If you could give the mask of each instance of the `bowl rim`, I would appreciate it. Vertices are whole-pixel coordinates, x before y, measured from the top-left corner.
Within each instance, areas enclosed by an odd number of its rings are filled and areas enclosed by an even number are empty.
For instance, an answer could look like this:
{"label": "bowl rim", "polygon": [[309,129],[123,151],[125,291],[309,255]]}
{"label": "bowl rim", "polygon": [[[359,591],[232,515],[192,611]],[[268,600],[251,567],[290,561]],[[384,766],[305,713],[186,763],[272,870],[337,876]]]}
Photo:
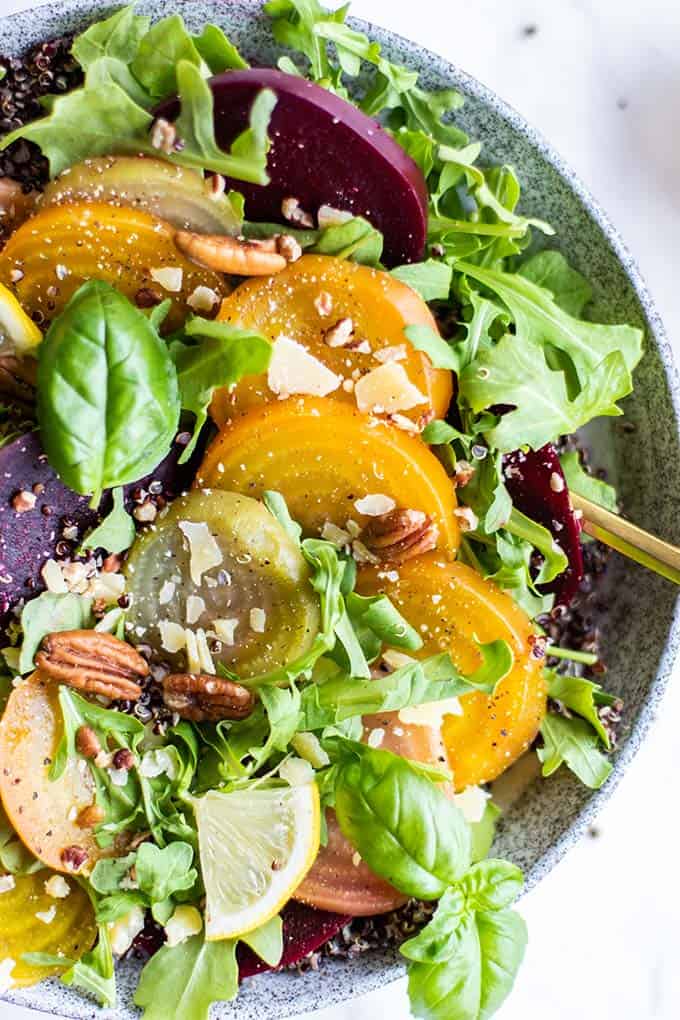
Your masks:
{"label": "bowl rim", "polygon": [[[437,52],[382,25],[358,17],[350,17],[346,20],[351,27],[370,36],[380,35],[380,41],[400,50],[407,61],[421,64],[426,58],[428,68],[448,81],[466,97],[473,98],[497,115],[538,153],[577,198],[581,206],[599,229],[625,275],[644,315],[647,343],[655,346],[662,364],[674,417],[676,430],[680,435],[680,372],[663,323],[640,269],[617,228],[580,177],[552,144],[514,107],[481,81]],[[584,833],[618,787],[624,773],[648,736],[657,717],[658,704],[667,689],[680,653],[680,594],[675,602],[671,624],[644,702],[626,736],[626,742],[614,760],[611,774],[603,787],[592,793],[578,814],[526,873],[522,896],[533,889],[559,862]],[[316,1010],[345,1002],[383,987],[405,975],[405,964],[394,958],[375,971],[356,975],[357,980],[348,985],[343,981],[329,985],[319,982],[319,991],[304,1008]],[[0,15],[0,26],[28,20],[35,14],[75,15],[82,10],[83,20],[95,8],[111,11],[123,5],[123,0],[51,0],[28,9]],[[63,1016],[46,1004],[31,1001],[30,988],[5,993],[0,1000],[35,1009],[48,1015]],[[250,8],[254,15],[261,12],[263,0],[236,0],[236,6]],[[191,5],[191,0],[170,0],[173,13]],[[285,1010],[274,1014],[280,1017],[293,1015]],[[352,961],[355,968],[361,956]]]}

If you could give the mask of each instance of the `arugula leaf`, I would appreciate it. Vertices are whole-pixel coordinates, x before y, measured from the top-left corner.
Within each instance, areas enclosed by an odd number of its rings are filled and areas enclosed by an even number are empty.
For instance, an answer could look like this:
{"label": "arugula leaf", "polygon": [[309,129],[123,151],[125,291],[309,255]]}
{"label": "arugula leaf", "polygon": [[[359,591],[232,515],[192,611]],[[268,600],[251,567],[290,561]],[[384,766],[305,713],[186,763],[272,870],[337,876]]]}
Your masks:
{"label": "arugula leaf", "polygon": [[442,895],[447,886],[461,878],[469,866],[471,850],[469,830],[460,811],[448,799],[420,770],[404,759],[387,751],[362,747],[360,752],[344,743],[351,755],[338,772],[335,795],[336,816],[342,832],[373,871],[407,894],[424,899],[435,899]]}
{"label": "arugula leaf", "polygon": [[257,95],[251,107],[249,118],[249,127],[234,140],[228,154],[222,151],[215,140],[213,116],[213,98],[211,90],[198,69],[188,61],[182,60],[175,66],[181,105],[180,114],[175,123],[178,135],[184,144],[182,149],[172,155],[172,161],[186,166],[206,169],[255,184],[265,185],[269,183],[266,167],[269,140],[267,134],[270,118],[276,102],[276,96],[271,90],[263,89]]}
{"label": "arugula leaf", "polygon": [[423,262],[403,265],[391,270],[391,275],[412,288],[427,302],[438,300],[446,300],[449,296],[453,272],[452,267],[443,262],[433,259],[428,259]]}
{"label": "arugula leaf", "polygon": [[78,988],[95,998],[101,1006],[112,1008],[116,1006],[116,984],[113,959],[107,925],[100,924],[98,930],[98,939],[94,949],[86,953],[60,977],[63,984]]}
{"label": "arugula leaf", "polygon": [[237,69],[245,69],[249,66],[237,49],[225,35],[221,28],[213,24],[206,24],[203,29],[201,35],[193,37],[193,42],[201,57],[209,67],[212,74],[218,74],[226,70]]}
{"label": "arugula leaf", "polygon": [[180,61],[187,60],[200,69],[201,57],[179,14],[172,14],[153,24],[149,30],[140,41],[136,54],[130,65],[132,73],[154,99],[159,100],[178,91],[176,68]]}
{"label": "arugula leaf", "polygon": [[379,266],[383,248],[383,234],[362,217],[354,217],[344,223],[330,226],[320,231],[312,250],[318,254],[332,255],[341,259],[351,259],[358,263],[370,266]]}
{"label": "arugula leaf", "polygon": [[434,368],[449,369],[455,372],[460,372],[460,359],[456,350],[433,329],[424,325],[408,325],[403,332],[415,348],[427,354]]}
{"label": "arugula leaf", "polygon": [[100,57],[111,57],[128,64],[133,60],[137,52],[142,38],[149,31],[150,17],[135,15],[133,4],[122,8],[106,19],[96,22],[74,40],[71,50],[72,54],[85,71]]}
{"label": "arugula leaf", "polygon": [[584,718],[595,730],[607,749],[610,750],[610,738],[598,714],[598,706],[609,705],[613,704],[616,699],[605,692],[600,685],[586,678],[557,673],[552,670],[546,670],[549,696],[554,700],[560,702],[568,709]]}
{"label": "arugula leaf", "polygon": [[185,324],[184,333],[189,338],[200,338],[197,345],[189,345],[177,339],[170,344],[169,353],[176,366],[181,407],[196,416],[192,437],[183,452],[179,462],[184,463],[191,457],[201,430],[207,419],[207,411],[215,389],[236,383],[245,376],[266,371],[272,351],[272,344],[259,333],[241,329],[229,323],[194,317]]}
{"label": "arugula leaf", "polygon": [[351,591],[345,598],[347,612],[355,631],[359,634],[363,649],[369,648],[368,661],[375,659],[384,645],[409,651],[417,650],[422,647],[423,641],[419,634],[405,619],[386,595],[363,596]]}
{"label": "arugula leaf", "polygon": [[27,874],[32,874],[44,868],[44,864],[33,856],[24,845],[16,834],[4,810],[0,804],[0,867],[3,872],[16,875]]}
{"label": "arugula leaf", "polygon": [[137,852],[135,868],[140,891],[147,896],[151,904],[163,902],[176,893],[191,889],[197,878],[197,871],[192,865],[194,858],[194,850],[189,844],[179,841],[168,844],[165,848],[160,848],[149,842],[142,843]]}
{"label": "arugula leaf", "polygon": [[338,724],[349,718],[386,711],[397,711],[405,707],[451,698],[468,692],[473,689],[467,680],[458,673],[448,653],[442,653],[423,660],[415,660],[385,676],[370,680],[349,676],[342,672],[322,682],[315,682],[305,687],[301,695],[301,718],[299,728],[303,730],[317,730]]}
{"label": "arugula leaf", "polygon": [[560,462],[568,488],[614,513],[618,513],[619,509],[615,488],[606,482],[588,473],[581,464],[578,451],[570,451],[560,456]]}
{"label": "arugula leaf", "polygon": [[492,695],[498,685],[510,672],[514,663],[514,655],[512,649],[507,641],[500,639],[485,644],[479,643],[478,647],[482,656],[482,664],[471,674],[466,677],[467,683],[473,688]]}
{"label": "arugula leaf", "polygon": [[23,675],[34,669],[34,657],[38,650],[43,639],[47,634],[70,630],[82,629],[90,625],[91,613],[91,600],[72,593],[57,594],[49,592],[45,592],[25,604],[21,616],[21,622],[23,637],[19,662],[19,670]]}
{"label": "arugula leaf", "polygon": [[640,359],[642,352],[642,330],[632,326],[593,323],[577,319],[565,312],[554,300],[551,293],[519,274],[496,271],[461,262],[456,269],[492,290],[510,310],[516,327],[517,336],[533,347],[542,347],[548,343],[563,352],[571,359],[582,386],[585,390],[590,374],[615,352],[619,353],[627,370],[631,372]]}
{"label": "arugula leaf", "polygon": [[233,1000],[238,993],[238,967],[235,953],[236,943],[230,940],[211,942],[204,941],[203,935],[196,935],[173,947],[162,946],[143,968],[134,998],[135,1004],[143,1009],[143,1020],[208,1020],[211,1003]]}
{"label": "arugula leaf", "polygon": [[529,518],[513,507],[510,517],[506,525],[507,531],[519,539],[529,544],[540,552],[544,559],[536,579],[537,584],[549,583],[562,573],[568,566],[568,559],[548,529]]}
{"label": "arugula leaf", "polygon": [[299,545],[301,542],[302,530],[299,524],[293,520],[290,514],[284,497],[278,492],[268,490],[263,493],[262,500],[265,506],[281,525],[292,540]]}
{"label": "arugula leaf", "polygon": [[265,924],[241,937],[241,941],[248,945],[261,959],[271,967],[276,967],[280,963],[283,952],[283,927],[280,915],[275,915]]}
{"label": "arugula leaf", "polygon": [[107,858],[97,860],[90,876],[90,883],[94,890],[102,895],[112,894],[120,891],[120,884],[129,874],[130,870],[135,864],[137,854],[134,852],[121,857]]}
{"label": "arugula leaf", "polygon": [[102,548],[111,553],[120,553],[128,550],[135,540],[136,532],[133,518],[125,511],[124,490],[120,487],[116,487],[112,492],[113,506],[107,515],[84,539],[81,545],[81,550]]}
{"label": "arugula leaf", "polygon": [[593,418],[599,416],[616,416],[622,413],[615,402],[631,392],[633,383],[620,351],[612,352],[590,372],[583,388],[572,401],[569,397],[564,372],[551,370],[546,360],[543,346],[524,337],[507,334],[498,344],[484,352],[462,372],[459,380],[461,396],[476,413],[501,404],[512,404],[516,409],[502,415],[497,425],[485,432],[487,440],[501,452],[510,452],[524,445],[537,449],[561,435],[575,431]]}
{"label": "arugula leaf", "polygon": [[179,421],[179,398],[176,374],[166,346],[146,316],[121,294],[104,281],[90,280],[79,288],[52,324],[39,348],[38,381],[38,416],[43,444],[49,460],[65,484],[81,494],[92,493],[92,505],[97,507],[103,489],[135,481],[154,469],[170,447]]}
{"label": "arugula leaf", "polygon": [[556,304],[570,315],[576,317],[581,316],[585,307],[592,299],[592,289],[584,276],[570,266],[563,254],[555,250],[544,250],[525,260],[518,268],[518,272],[538,286],[550,292]]}
{"label": "arugula leaf", "polygon": [[544,777],[550,776],[564,763],[587,786],[592,789],[599,789],[611,774],[612,767],[608,760],[598,749],[598,735],[584,719],[563,717],[549,712],[541,723],[540,732],[545,745],[536,751],[543,766],[542,773]]}

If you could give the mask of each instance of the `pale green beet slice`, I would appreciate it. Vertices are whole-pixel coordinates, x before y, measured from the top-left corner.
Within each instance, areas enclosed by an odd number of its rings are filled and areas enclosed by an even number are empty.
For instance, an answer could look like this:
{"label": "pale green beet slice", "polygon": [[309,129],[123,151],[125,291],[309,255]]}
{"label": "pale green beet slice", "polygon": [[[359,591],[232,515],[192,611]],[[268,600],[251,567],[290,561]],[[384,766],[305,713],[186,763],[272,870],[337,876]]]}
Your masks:
{"label": "pale green beet slice", "polygon": [[[309,570],[299,548],[262,504],[248,497],[218,490],[197,490],[176,500],[155,526],[135,543],[126,567],[131,603],[127,622],[129,639],[138,644],[150,644],[159,659],[167,661],[176,669],[197,671],[192,634],[198,641],[200,671],[205,672],[205,660],[200,658],[200,648],[207,642],[215,666],[219,663],[246,679],[285,665],[308,651],[319,629],[319,605],[309,579]],[[188,648],[183,641],[179,627],[189,631]]]}

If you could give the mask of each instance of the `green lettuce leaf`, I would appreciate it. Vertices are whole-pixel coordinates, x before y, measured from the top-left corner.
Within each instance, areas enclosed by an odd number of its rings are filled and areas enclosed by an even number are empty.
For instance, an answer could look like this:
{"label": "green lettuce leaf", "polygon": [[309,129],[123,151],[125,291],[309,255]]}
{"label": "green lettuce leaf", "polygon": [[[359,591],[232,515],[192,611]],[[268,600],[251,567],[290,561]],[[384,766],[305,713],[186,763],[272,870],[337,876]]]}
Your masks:
{"label": "green lettuce leaf", "polygon": [[564,763],[590,789],[599,789],[608,778],[612,770],[611,764],[598,748],[599,737],[588,722],[579,718],[566,718],[549,712],[541,723],[540,732],[545,745],[536,751],[542,764],[542,773],[545,778],[551,775]]}
{"label": "green lettuce leaf", "polygon": [[238,993],[238,967],[235,954],[236,942],[230,941],[206,942],[202,935],[195,935],[175,947],[163,946],[149,961],[143,969],[134,998],[135,1004],[143,1009],[143,1020],[208,1020],[211,1003],[233,1000]]}
{"label": "green lettuce leaf", "polygon": [[577,451],[570,451],[560,456],[560,462],[569,489],[614,513],[618,513],[618,503],[615,488],[611,485],[584,470]]}
{"label": "green lettuce leaf", "polygon": [[19,671],[23,674],[30,672],[34,667],[34,658],[44,637],[51,633],[84,628],[90,626],[91,614],[91,600],[79,595],[71,593],[58,594],[44,591],[42,594],[26,603],[21,615],[21,623],[23,634],[19,665]]}
{"label": "green lettuce leaf", "polygon": [[550,292],[556,304],[570,315],[577,318],[581,316],[585,307],[591,300],[592,290],[587,280],[576,270],[571,267],[562,253],[554,250],[544,250],[530,257],[519,266],[518,272],[538,286]]}

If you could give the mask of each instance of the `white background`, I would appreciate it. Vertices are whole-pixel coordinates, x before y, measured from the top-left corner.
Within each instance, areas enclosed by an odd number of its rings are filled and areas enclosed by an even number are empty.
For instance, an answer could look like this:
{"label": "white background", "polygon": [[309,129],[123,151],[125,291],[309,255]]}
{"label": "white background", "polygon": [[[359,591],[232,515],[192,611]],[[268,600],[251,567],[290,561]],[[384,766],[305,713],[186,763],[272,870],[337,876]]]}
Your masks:
{"label": "white background", "polygon": [[[680,355],[680,13],[679,0],[474,0],[354,0],[353,12],[413,38],[450,59],[497,91],[550,139],[604,205],[638,259]],[[654,733],[600,819],[597,838],[587,837],[521,905],[531,933],[528,953],[511,999],[499,1015],[499,1020],[533,1020],[544,1015],[553,1020],[676,1020],[680,1015],[680,870],[678,866],[677,754],[680,687],[667,698]],[[387,990],[315,1015],[315,1020],[366,1020],[389,1015],[392,1020],[406,1020],[409,1011],[402,982]],[[2,1020],[36,1020],[37,1014],[2,1005]],[[0,0],[1,12],[33,6],[23,0]]]}

